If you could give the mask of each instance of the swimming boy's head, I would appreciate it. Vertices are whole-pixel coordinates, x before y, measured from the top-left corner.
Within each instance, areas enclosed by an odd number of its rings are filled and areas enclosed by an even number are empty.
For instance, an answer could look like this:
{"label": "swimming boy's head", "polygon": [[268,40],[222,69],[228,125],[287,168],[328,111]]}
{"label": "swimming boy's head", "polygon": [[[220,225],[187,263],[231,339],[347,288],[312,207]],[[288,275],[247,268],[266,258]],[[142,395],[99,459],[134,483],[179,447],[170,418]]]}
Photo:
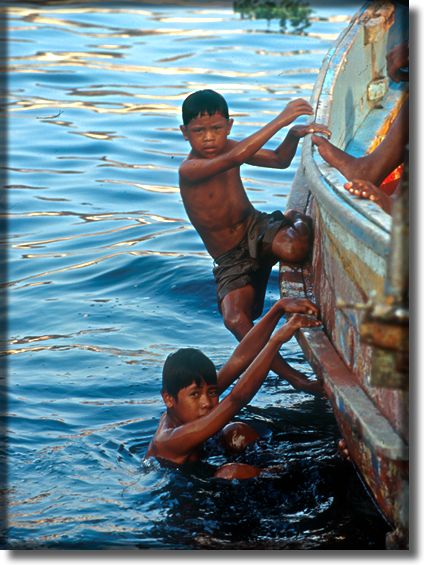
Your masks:
{"label": "swimming boy's head", "polygon": [[199,385],[203,379],[207,384],[217,385],[217,376],[216,369],[212,361],[204,354],[200,350],[193,348],[183,348],[169,355],[164,363],[162,375],[162,392],[168,392],[172,397],[176,398],[180,390],[194,383]]}
{"label": "swimming boy's head", "polygon": [[182,108],[182,112],[183,122],[185,126],[192,120],[198,116],[207,115],[212,116],[217,113],[221,114],[224,118],[229,119],[229,112],[227,103],[222,95],[210,89],[205,89],[193,93],[188,96],[183,103]]}
{"label": "swimming boy's head", "polygon": [[204,416],[218,404],[217,381],[216,368],[210,359],[199,350],[192,348],[183,348],[168,356],[163,367],[162,380],[162,396],[168,409],[181,423],[188,422]]}

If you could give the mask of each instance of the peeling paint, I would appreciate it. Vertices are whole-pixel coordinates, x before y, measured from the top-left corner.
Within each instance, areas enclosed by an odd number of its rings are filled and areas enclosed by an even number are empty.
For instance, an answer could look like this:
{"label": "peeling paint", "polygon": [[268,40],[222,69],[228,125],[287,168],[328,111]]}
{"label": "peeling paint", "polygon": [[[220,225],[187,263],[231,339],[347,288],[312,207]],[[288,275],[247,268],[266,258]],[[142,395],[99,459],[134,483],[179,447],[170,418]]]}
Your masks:
{"label": "peeling paint", "polygon": [[[288,205],[308,212],[314,218],[315,240],[311,263],[303,268],[303,292],[300,280],[281,291],[314,298],[320,309],[325,330],[299,331],[298,340],[308,360],[318,375],[331,402],[341,432],[346,441],[351,457],[380,508],[395,529],[393,539],[408,539],[408,479],[409,461],[408,438],[408,393],[403,389],[406,381],[394,378],[405,370],[408,347],[405,331],[395,322],[393,326],[371,325],[369,314],[372,305],[385,297],[388,260],[391,248],[391,219],[379,209],[373,218],[373,204],[362,205],[342,188],[343,178],[322,161],[309,139],[305,137],[301,162],[292,192],[299,191],[295,196],[296,206],[291,206],[291,195]],[[404,95],[389,89],[386,111],[374,112],[368,128],[367,117],[385,88],[385,61],[387,30],[392,23],[392,3],[381,2],[376,13],[372,11],[374,3],[358,17],[360,21],[352,23],[325,59],[313,93],[317,121],[330,124],[333,131],[332,142],[342,148],[361,131],[362,142],[376,143],[376,132],[382,135],[393,119]],[[392,363],[376,372],[376,365],[381,351],[389,352]],[[288,280],[287,271],[281,271],[281,280],[284,288]],[[367,87],[373,85],[372,99],[367,101]],[[361,24],[374,18],[365,32]],[[396,373],[389,385],[388,373]],[[341,300],[346,305],[338,309]]]}

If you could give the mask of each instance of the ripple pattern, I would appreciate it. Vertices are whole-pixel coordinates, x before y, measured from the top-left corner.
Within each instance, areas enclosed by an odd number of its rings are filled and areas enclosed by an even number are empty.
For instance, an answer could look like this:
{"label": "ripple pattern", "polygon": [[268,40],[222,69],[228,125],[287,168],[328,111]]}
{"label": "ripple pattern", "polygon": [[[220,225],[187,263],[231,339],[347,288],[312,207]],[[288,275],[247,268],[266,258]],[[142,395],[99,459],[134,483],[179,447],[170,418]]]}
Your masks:
{"label": "ripple pattern", "polygon": [[[357,7],[317,7],[306,33],[282,32],[275,21],[241,19],[229,2],[94,2],[76,1],[14,2],[2,11],[8,26],[8,82],[8,160],[1,165],[8,205],[0,220],[8,224],[8,241],[0,240],[7,261],[0,287],[8,292],[8,333],[0,351],[8,366],[7,392],[8,424],[7,544],[14,549],[38,548],[279,549],[347,548],[358,542],[364,547],[378,548],[384,528],[362,498],[359,504],[342,487],[358,485],[334,453],[336,429],[327,405],[295,392],[271,376],[244,415],[267,429],[264,442],[251,457],[285,466],[282,477],[245,486],[214,484],[176,475],[143,458],[162,411],[160,395],[161,366],[168,353],[187,344],[203,349],[220,367],[236,345],[217,313],[211,260],[184,213],[177,186],[177,169],[188,149],[179,129],[181,103],[192,90],[214,87],[228,99],[235,122],[234,135],[240,139],[266,123],[294,97],[309,97],[323,56]],[[283,209],[298,160],[297,156],[287,171],[243,168],[243,178],[252,202],[262,210]],[[295,342],[285,352],[294,365],[310,372]],[[273,273],[266,304],[278,296],[277,272]]]}

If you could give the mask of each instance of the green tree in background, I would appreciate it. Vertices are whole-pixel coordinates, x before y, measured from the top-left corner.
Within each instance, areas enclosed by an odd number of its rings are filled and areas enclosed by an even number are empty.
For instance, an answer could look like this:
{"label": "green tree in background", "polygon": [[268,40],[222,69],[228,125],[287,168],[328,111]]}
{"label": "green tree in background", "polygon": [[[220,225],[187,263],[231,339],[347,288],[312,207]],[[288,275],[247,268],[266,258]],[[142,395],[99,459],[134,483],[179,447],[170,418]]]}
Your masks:
{"label": "green tree in background", "polygon": [[234,0],[233,5],[234,12],[241,14],[242,18],[259,19],[266,19],[269,21],[273,19],[279,19],[281,30],[286,32],[289,21],[294,31],[302,33],[310,25],[309,18],[312,12],[308,2],[301,0]]}

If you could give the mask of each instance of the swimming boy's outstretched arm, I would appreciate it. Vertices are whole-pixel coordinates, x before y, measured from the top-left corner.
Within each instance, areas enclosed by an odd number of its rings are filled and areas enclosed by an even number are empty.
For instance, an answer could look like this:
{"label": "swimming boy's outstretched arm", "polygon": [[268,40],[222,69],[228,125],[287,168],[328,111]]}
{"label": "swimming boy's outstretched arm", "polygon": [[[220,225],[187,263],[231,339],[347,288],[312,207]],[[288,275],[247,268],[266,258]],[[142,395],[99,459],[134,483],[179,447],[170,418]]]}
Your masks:
{"label": "swimming boy's outstretched arm", "polygon": [[[247,162],[270,139],[282,128],[288,125],[298,117],[302,115],[311,115],[313,112],[312,108],[308,102],[302,99],[297,99],[290,102],[282,112],[274,119],[259,130],[242,141],[238,142],[228,140],[226,150],[216,156],[209,158],[202,158],[193,154],[186,160],[182,164],[179,171],[180,177],[184,182],[195,183],[218,174]],[[180,127],[183,133],[188,140],[190,133],[190,125]],[[232,120],[225,120],[228,134],[231,129]]]}
{"label": "swimming boy's outstretched arm", "polygon": [[177,464],[184,462],[189,454],[209,438],[222,429],[243,406],[247,405],[254,396],[267,376],[272,363],[282,344],[290,339],[300,327],[315,327],[320,325],[320,321],[301,314],[294,314],[270,339],[239,379],[230,393],[212,410],[205,416],[172,428],[167,428],[154,437],[156,454],[161,452],[161,456],[173,461]]}
{"label": "swimming boy's outstretched arm", "polygon": [[218,392],[220,393],[227,389],[241,374],[245,370],[266,344],[270,336],[276,325],[282,316],[287,313],[302,313],[317,316],[318,312],[317,306],[305,298],[282,298],[276,302],[256,325],[252,327],[236,348],[230,358],[219,371],[217,376]]}

